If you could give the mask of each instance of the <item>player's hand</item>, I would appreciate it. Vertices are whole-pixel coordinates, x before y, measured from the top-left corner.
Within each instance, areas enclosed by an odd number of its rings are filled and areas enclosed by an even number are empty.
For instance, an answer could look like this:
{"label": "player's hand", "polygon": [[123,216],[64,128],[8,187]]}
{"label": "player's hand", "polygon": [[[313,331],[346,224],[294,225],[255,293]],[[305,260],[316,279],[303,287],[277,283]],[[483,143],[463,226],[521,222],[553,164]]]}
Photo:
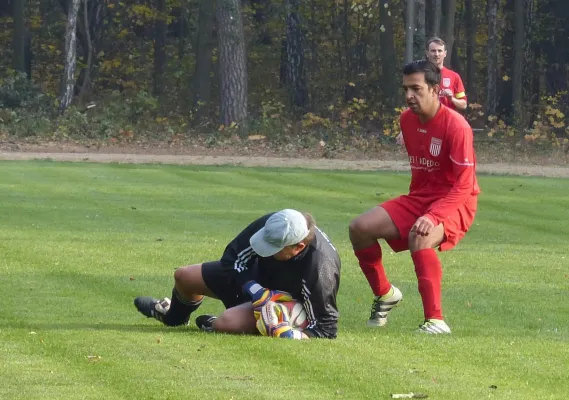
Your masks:
{"label": "player's hand", "polygon": [[449,89],[443,89],[442,91],[445,96],[449,98],[453,97],[453,92]]}
{"label": "player's hand", "polygon": [[302,332],[293,328],[288,322],[284,322],[271,327],[270,331],[272,337],[281,338],[301,340],[302,338]]}
{"label": "player's hand", "polygon": [[405,144],[402,131],[400,132],[398,136],[396,138],[396,144],[401,145],[399,146],[404,146]]}
{"label": "player's hand", "polygon": [[293,328],[290,323],[287,309],[284,305],[270,301],[262,307],[259,312],[256,312],[257,321],[256,326],[259,332],[264,336],[268,336],[280,338],[297,339],[302,339],[302,332]]}
{"label": "player's hand", "polygon": [[411,227],[411,232],[415,232],[418,235],[423,236],[427,236],[435,227],[434,223],[429,218],[425,216],[421,216],[416,220],[415,224]]}
{"label": "player's hand", "polygon": [[278,302],[290,301],[292,298],[291,294],[287,292],[276,290],[271,290],[263,287],[255,281],[248,281],[243,287],[245,292],[250,295],[254,310],[258,311],[262,307],[268,303],[269,301]]}

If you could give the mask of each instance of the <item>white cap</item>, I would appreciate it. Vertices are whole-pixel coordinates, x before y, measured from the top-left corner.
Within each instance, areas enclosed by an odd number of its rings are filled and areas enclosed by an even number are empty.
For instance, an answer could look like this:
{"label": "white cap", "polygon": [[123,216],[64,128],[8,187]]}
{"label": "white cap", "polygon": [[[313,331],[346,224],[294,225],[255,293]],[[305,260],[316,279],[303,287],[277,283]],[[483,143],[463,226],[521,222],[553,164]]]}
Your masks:
{"label": "white cap", "polygon": [[308,236],[309,232],[306,219],[303,214],[295,210],[289,209],[285,209],[275,213],[269,217],[264,226],[251,237],[250,243],[254,251],[261,257],[269,257],[279,252],[285,247],[299,243]]}

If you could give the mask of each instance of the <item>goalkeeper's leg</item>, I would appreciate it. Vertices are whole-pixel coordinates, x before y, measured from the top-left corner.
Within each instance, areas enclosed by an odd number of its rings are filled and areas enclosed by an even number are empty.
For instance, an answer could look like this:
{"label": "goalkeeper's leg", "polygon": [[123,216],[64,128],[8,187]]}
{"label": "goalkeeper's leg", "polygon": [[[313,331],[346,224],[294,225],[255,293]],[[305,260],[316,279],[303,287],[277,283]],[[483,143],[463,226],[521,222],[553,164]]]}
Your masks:
{"label": "goalkeeper's leg", "polygon": [[140,312],[148,317],[153,317],[162,322],[168,326],[175,326],[187,324],[191,314],[201,305],[204,296],[216,297],[213,293],[206,285],[202,276],[202,263],[179,268],[174,272],[175,285],[172,291],[172,296],[171,300],[167,306],[159,306],[167,303],[163,300],[160,300],[145,296],[136,298],[134,302],[136,307]]}
{"label": "goalkeeper's leg", "polygon": [[240,334],[257,334],[259,333],[256,327],[256,319],[253,312],[253,308],[251,303],[247,302],[228,309],[216,318],[213,319],[211,323],[211,331],[223,333]]}
{"label": "goalkeeper's leg", "polygon": [[205,296],[216,298],[215,294],[206,286],[202,274],[202,263],[188,266],[179,268],[174,272],[175,285],[172,291],[172,300],[169,310],[163,320],[166,325],[172,326],[184,324],[188,323],[190,316],[201,304]]}

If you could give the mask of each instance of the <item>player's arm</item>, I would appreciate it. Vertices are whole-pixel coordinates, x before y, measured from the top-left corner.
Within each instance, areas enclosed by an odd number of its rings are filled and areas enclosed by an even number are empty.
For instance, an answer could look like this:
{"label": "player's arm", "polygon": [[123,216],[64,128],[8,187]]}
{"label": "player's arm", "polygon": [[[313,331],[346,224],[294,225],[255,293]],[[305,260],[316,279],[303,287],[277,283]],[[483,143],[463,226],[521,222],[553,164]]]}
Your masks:
{"label": "player's arm", "polygon": [[449,98],[457,110],[465,110],[467,107],[467,102],[466,98],[460,98],[460,99],[453,96]]}
{"label": "player's arm", "polygon": [[256,279],[257,275],[258,255],[254,252],[250,243],[250,239],[259,229],[263,228],[267,219],[273,214],[269,214],[260,218],[253,222],[228,244],[221,259],[222,263],[230,267],[234,272],[237,285],[242,288],[242,291],[250,297],[253,307],[257,310],[269,301],[287,301],[292,299],[291,294],[281,291],[268,289],[257,283]]}
{"label": "player's arm", "polygon": [[227,245],[221,258],[221,262],[232,269],[236,277],[236,281],[241,287],[247,282],[255,278],[255,272],[254,267],[257,263],[258,257],[251,247],[250,242],[251,236],[264,226],[265,222],[272,214],[268,214],[254,221],[241,232]]}
{"label": "player's arm", "polygon": [[454,132],[450,135],[450,152],[449,156],[452,164],[452,173],[456,176],[455,184],[447,194],[431,204],[425,215],[437,226],[450,214],[456,210],[465,203],[474,190],[475,174],[475,159],[473,147],[473,135],[470,129],[463,127],[458,131]]}
{"label": "player's arm", "polygon": [[264,336],[286,339],[295,339],[297,340],[308,339],[309,337],[299,329],[293,327],[289,318],[286,306],[280,303],[270,301],[262,307],[256,313],[257,322],[256,323],[257,330]]}
{"label": "player's arm", "polygon": [[339,259],[333,259],[323,258],[317,262],[322,263],[317,270],[316,267],[308,277],[303,281],[303,285],[301,291],[303,299],[302,300],[309,321],[309,325],[302,331],[306,336],[312,338],[323,338],[334,339],[337,335],[338,312],[336,304],[336,297],[339,286]]}
{"label": "player's arm", "polygon": [[455,82],[454,95],[450,99],[456,109],[461,110],[465,110],[467,106],[467,99],[464,86],[462,80],[457,73]]}

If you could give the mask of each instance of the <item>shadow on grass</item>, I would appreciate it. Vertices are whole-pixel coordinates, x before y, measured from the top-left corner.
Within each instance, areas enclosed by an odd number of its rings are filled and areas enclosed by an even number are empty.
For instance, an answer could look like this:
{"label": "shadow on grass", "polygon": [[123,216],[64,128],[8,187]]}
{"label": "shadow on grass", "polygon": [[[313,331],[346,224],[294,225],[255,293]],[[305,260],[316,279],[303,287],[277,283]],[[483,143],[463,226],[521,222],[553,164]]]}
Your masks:
{"label": "shadow on grass", "polygon": [[151,333],[174,333],[178,334],[203,333],[194,326],[190,327],[186,326],[174,327],[169,327],[158,324],[154,325],[138,324],[100,323],[23,323],[10,323],[3,321],[0,324],[0,329],[6,328],[11,329],[27,329],[34,332],[49,331],[81,330],[82,331],[113,331],[128,332]]}

